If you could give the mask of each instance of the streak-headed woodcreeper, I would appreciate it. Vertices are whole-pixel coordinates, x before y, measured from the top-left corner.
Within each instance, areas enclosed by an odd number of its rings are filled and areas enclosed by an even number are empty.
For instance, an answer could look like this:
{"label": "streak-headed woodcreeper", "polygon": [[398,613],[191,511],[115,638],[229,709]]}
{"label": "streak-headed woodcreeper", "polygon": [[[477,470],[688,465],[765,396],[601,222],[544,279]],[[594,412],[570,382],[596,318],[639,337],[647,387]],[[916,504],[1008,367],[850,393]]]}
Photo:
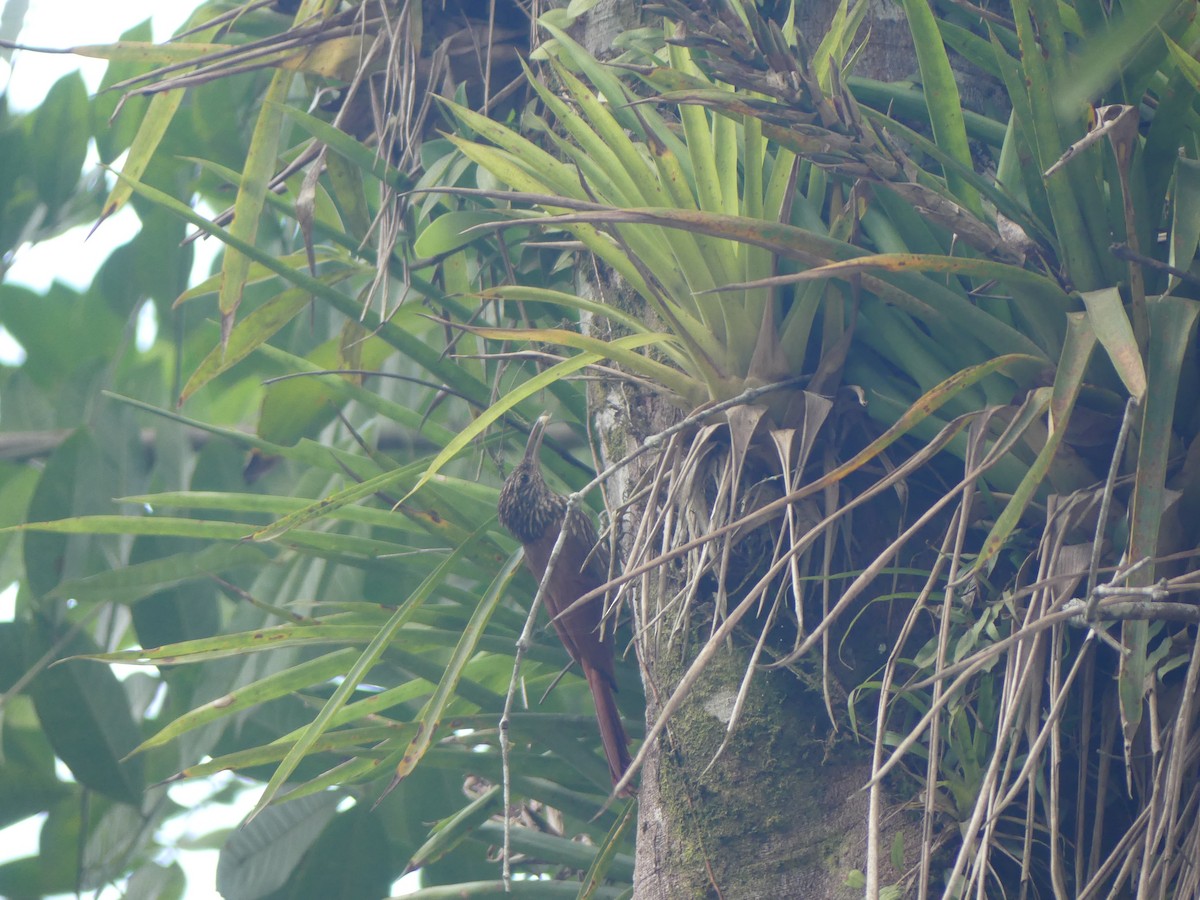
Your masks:
{"label": "streak-headed woodcreeper", "polygon": [[598,596],[564,614],[580,597],[608,582],[609,553],[606,544],[597,544],[595,529],[587,513],[575,508],[567,519],[567,500],[548,488],[540,471],[539,452],[548,418],[545,414],[533,425],[522,460],[505,481],[498,504],[499,522],[523,544],[526,563],[539,585],[543,579],[553,550],[566,517],[564,540],[543,596],[555,630],[572,659],[580,665],[593,697],[604,751],[614,786],[630,765],[628,742],[614,698],[614,622],[604,623],[604,597]]}

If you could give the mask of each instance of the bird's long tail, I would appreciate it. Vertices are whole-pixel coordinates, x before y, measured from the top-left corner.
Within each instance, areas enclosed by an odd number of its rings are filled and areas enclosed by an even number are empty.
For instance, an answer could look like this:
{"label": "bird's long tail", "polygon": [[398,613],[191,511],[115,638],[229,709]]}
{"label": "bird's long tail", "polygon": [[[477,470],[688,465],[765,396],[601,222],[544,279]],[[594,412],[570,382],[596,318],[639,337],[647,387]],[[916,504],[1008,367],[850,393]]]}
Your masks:
{"label": "bird's long tail", "polygon": [[628,749],[628,738],[624,730],[611,685],[605,675],[596,669],[585,665],[583,667],[593,698],[603,746],[609,767],[613,785],[617,784],[631,764],[631,759]]}

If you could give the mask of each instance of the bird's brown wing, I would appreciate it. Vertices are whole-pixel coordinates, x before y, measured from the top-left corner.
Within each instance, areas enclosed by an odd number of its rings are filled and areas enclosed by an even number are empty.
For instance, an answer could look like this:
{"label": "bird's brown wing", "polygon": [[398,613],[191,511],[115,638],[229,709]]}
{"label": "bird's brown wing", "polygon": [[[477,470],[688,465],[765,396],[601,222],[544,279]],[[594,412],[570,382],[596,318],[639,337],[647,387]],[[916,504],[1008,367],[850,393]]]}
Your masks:
{"label": "bird's brown wing", "polygon": [[[604,622],[604,597],[598,596],[575,608],[570,608],[574,601],[608,581],[608,547],[596,547],[595,529],[584,513],[576,513],[573,519],[573,530],[564,541],[548,584],[544,599],[556,632],[570,655],[580,666],[593,697],[604,749],[614,786],[620,780],[630,763],[628,744],[613,693],[617,689],[614,674],[614,621]],[[534,574],[545,571],[558,536],[558,528],[551,528],[539,539],[525,545],[526,562]]]}
{"label": "bird's brown wing", "polygon": [[[604,623],[604,598],[600,595],[573,609],[569,609],[578,598],[601,586],[608,578],[608,549],[603,545],[592,553],[596,543],[594,528],[585,513],[577,512],[572,518],[573,532],[564,543],[550,580],[544,599],[555,629],[568,652],[575,661],[598,670],[615,689],[613,653],[614,637],[614,622]],[[526,562],[535,575],[545,569],[557,538],[557,529],[551,528],[538,540],[525,545]]]}

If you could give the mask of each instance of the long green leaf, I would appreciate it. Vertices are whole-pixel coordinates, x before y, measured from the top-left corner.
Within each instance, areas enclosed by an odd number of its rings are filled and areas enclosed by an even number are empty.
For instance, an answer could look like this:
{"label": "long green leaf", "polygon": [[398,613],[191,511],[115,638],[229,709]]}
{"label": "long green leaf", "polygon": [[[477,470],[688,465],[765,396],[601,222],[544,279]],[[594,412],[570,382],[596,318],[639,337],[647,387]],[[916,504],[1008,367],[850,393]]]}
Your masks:
{"label": "long green leaf", "polygon": [[[597,892],[611,870],[626,832],[636,818],[637,801],[631,797],[626,803],[624,808],[601,844],[595,858],[583,878],[578,900],[590,900],[598,895]],[[632,878],[633,873],[632,868],[620,874],[627,878]]]}
{"label": "long green leaf", "polygon": [[[1061,157],[1067,145],[1063,138],[1050,87],[1050,76],[1028,0],[1013,0],[1013,12],[1021,48],[1021,66],[1029,107],[1032,113],[1031,140],[1041,172],[1045,172]],[[1064,167],[1044,181],[1056,232],[1069,274],[1079,289],[1089,290],[1101,287],[1102,270],[1084,224],[1070,180]]]}
{"label": "long green leaf", "polygon": [[[972,159],[963,118],[961,99],[955,77],[929,0],[903,0],[909,31],[913,39],[935,140],[940,147],[966,167],[972,167]],[[978,217],[982,217],[982,206],[977,192],[954,171],[948,170],[946,174],[947,183],[959,201]]]}
{"label": "long green leaf", "polygon": [[411,871],[433,863],[445,856],[458,846],[480,825],[491,817],[503,803],[503,797],[500,785],[493,785],[465,807],[435,825],[430,836],[414,853],[408,861],[405,871]]}
{"label": "long green leaf", "polygon": [[[310,302],[309,294],[298,288],[290,288],[272,298],[256,309],[233,327],[223,347],[218,346],[201,362],[180,392],[179,403],[183,403],[198,390],[248,356],[256,348],[268,340],[304,309]],[[349,273],[340,273],[332,283]],[[324,280],[330,281],[330,276],[323,276]]]}
{"label": "long green leaf", "polygon": [[373,149],[330,124],[298,108],[275,101],[265,101],[274,104],[278,113],[294,122],[362,171],[371,175],[395,191],[402,192],[412,188],[412,179],[393,167]]}
{"label": "long green leaf", "polygon": [[1084,375],[1097,339],[1084,313],[1073,313],[1068,316],[1067,336],[1051,392],[1047,439],[1014,495],[1008,502],[985,539],[973,566],[973,571],[985,571],[992,559],[1002,550],[1054,461],[1055,455],[1065,436],[1071,414],[1083,383]]}
{"label": "long green leaf", "polygon": [[[1151,333],[1148,364],[1148,386],[1142,421],[1142,433],[1130,512],[1129,563],[1136,563],[1148,557],[1153,561],[1132,574],[1127,581],[1132,586],[1147,586],[1154,582],[1159,535],[1166,504],[1167,460],[1174,437],[1173,424],[1183,362],[1200,316],[1200,303],[1194,300],[1161,296],[1147,303]],[[1122,642],[1126,650],[1119,661],[1118,686],[1126,760],[1131,764],[1135,738],[1143,717],[1144,698],[1149,685],[1149,656],[1150,624],[1145,621],[1122,622]]]}
{"label": "long green leaf", "polygon": [[[1151,329],[1147,378],[1148,384],[1142,422],[1142,436],[1131,508],[1130,563],[1156,555],[1159,531],[1164,512],[1167,463],[1173,439],[1173,424],[1184,359],[1189,350],[1200,314],[1200,301],[1167,296],[1148,301]],[[1153,584],[1154,566],[1148,566],[1138,572],[1135,584]]]}
{"label": "long green leaf", "polygon": [[[230,232],[242,244],[253,246],[270,179],[275,170],[282,124],[279,104],[285,99],[296,74],[279,69],[273,75],[254,129],[234,209]],[[222,279],[218,302],[222,321],[222,345],[226,343],[237,308],[240,304],[251,259],[238,245],[232,245],[223,257]]]}
{"label": "long green leaf", "polygon": [[1118,288],[1112,287],[1101,290],[1082,293],[1091,328],[1104,348],[1130,396],[1141,403],[1147,389],[1147,377],[1134,332]]}
{"label": "long green leaf", "polygon": [[[584,351],[539,373],[511,390],[501,399],[485,410],[460,432],[432,461],[415,484],[404,497],[405,501],[437,474],[442,467],[466,447],[484,433],[488,427],[524,399],[535,395],[552,383],[604,359],[610,351],[600,352]],[[654,335],[630,335],[610,342],[617,350],[649,345],[659,339]]]}
{"label": "long green leaf", "polygon": [[139,183],[130,183],[135,192],[169,209],[194,225],[232,247],[236,247],[248,257],[325,302],[353,320],[361,320],[363,324],[424,368],[484,406],[490,398],[490,388],[471,375],[466,369],[445,358],[425,341],[390,322],[381,321],[377,313],[370,311],[364,314],[359,300],[334,289],[303,269],[287,265],[269,253],[241,240],[169,195],[152,187]]}
{"label": "long green leaf", "polygon": [[452,655],[446,666],[445,674],[419,716],[417,732],[406,748],[395,776],[396,783],[412,772],[432,743],[450,701],[453,697],[464,668],[477,650],[480,638],[504,592],[524,558],[520,553],[515,553],[507,561],[485,592]]}
{"label": "long green leaf", "polygon": [[141,743],[132,753],[136,753],[167,744],[184,733],[223,717],[316,684],[325,682],[344,673],[357,653],[351,648],[344,648],[275,673],[193,709],[178,717]]}

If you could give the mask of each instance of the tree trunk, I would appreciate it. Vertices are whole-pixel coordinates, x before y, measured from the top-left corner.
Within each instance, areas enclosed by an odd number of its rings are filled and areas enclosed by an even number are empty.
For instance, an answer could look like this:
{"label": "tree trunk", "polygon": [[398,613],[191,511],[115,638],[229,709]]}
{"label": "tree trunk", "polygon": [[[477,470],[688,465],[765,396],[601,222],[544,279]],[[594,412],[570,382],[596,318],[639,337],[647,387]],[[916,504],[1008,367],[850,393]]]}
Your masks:
{"label": "tree trunk", "polygon": [[[757,673],[735,734],[717,757],[749,659],[749,647],[735,639],[714,659],[649,754],[639,774],[639,811],[634,898],[644,900],[708,897],[732,898],[834,898],[862,896],[861,874],[866,868],[867,783],[870,779],[869,750],[842,734],[835,745],[830,739],[832,727],[819,688],[808,687],[788,669]],[[642,630],[657,615],[660,596],[638,597],[635,625],[647,701],[647,728],[653,724],[707,636],[711,619],[697,614],[691,640],[669,642],[670,628]],[[607,459],[616,460],[675,420],[680,413],[660,397],[612,382],[593,392],[593,413]],[[880,79],[895,79],[916,70],[901,7],[886,0],[874,5],[862,32],[872,37],[855,73]],[[616,33],[635,24],[641,4],[632,0],[605,0],[582,22],[578,37],[594,53],[603,58]],[[811,47],[817,44],[836,4],[830,0],[809,0],[805,38]],[[644,471],[632,466],[609,484],[610,500],[627,503]],[[894,817],[881,845],[885,852],[900,829],[909,848],[920,836],[900,817]],[[643,510],[635,503],[628,507],[620,527],[625,549]],[[880,861],[884,884],[900,878],[887,859]],[[609,284],[603,296],[610,303],[623,292]],[[675,593],[667,583],[663,597]]]}
{"label": "tree trunk", "polygon": [[[722,755],[712,762],[725,734],[732,705],[745,670],[748,655],[736,645],[712,662],[652,753],[642,771],[634,896],[643,900],[688,897],[755,898],[829,898],[858,896],[847,880],[853,870],[862,868],[867,797],[861,789],[869,774],[869,762],[863,758],[829,759],[823,739],[830,725],[819,694],[804,687],[788,672],[758,673],[736,731]],[[663,690],[675,684],[683,670],[677,654],[647,654],[647,679]],[[648,719],[658,715],[658,703],[648,704]]]}
{"label": "tree trunk", "polygon": [[[712,660],[647,757],[639,776],[639,810],[634,897],[638,900],[674,900],[678,898],[848,898],[861,896],[861,873],[865,870],[867,797],[863,787],[870,779],[869,745],[855,743],[845,730],[834,737],[817,675],[808,685],[789,668],[756,672],[736,729],[723,750],[729,719],[750,658],[751,641],[736,636]],[[667,628],[644,627],[660,612],[660,599],[674,595],[686,571],[660,585],[661,595],[653,593],[658,579],[645,579],[633,606],[644,612],[634,618],[647,701],[647,728],[653,724],[709,634],[713,597],[696,597],[687,641]],[[642,395],[624,408],[635,411],[624,421],[610,424],[606,436],[629,435],[630,443],[610,442],[606,448],[618,459],[646,435],[660,431],[678,414],[656,397]],[[904,830],[902,846],[916,847],[920,834],[904,817],[891,817],[881,846],[890,848],[897,832]],[[631,470],[616,488],[624,497],[642,473]],[[899,881],[900,873],[881,859],[883,883]],[[625,535],[637,522],[641,511],[632,507],[621,525]]]}

